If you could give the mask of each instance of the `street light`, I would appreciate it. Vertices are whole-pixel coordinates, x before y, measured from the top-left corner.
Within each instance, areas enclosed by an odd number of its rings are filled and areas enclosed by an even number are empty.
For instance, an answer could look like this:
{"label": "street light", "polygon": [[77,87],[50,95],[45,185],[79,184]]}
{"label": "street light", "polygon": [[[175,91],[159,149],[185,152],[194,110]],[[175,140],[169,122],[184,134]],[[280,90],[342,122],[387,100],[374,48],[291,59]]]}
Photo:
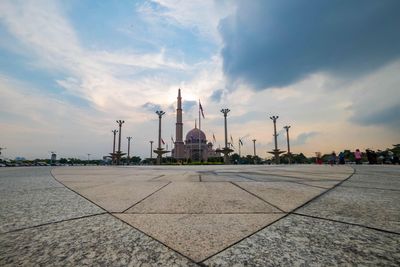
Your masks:
{"label": "street light", "polygon": [[130,137],[127,137],[128,142],[128,146],[127,161],[128,166],[130,162],[130,142],[132,138],[133,137],[128,136]]}
{"label": "street light", "polygon": [[224,154],[224,162],[225,164],[229,164],[230,161],[229,156],[229,152],[230,154],[233,150],[228,147],[228,140],[227,135],[228,137],[227,130],[227,115],[230,111],[230,109],[226,108],[220,110],[224,115],[224,122],[225,140],[225,147],[222,149],[218,149],[217,152],[220,152]]}
{"label": "street light", "polygon": [[163,154],[167,152],[162,150],[164,149],[161,146],[161,121],[162,117],[165,113],[165,112],[161,110],[154,112],[158,115],[159,121],[159,126],[158,143],[158,147],[156,151],[155,151],[157,154],[157,164],[160,165],[161,165],[161,161],[162,155]]}
{"label": "street light", "polygon": [[279,155],[285,151],[279,151],[277,144],[277,137],[278,135],[276,131],[276,122],[279,117],[280,116],[272,116],[269,118],[273,121],[274,127],[274,135],[273,133],[275,144],[275,149],[273,151],[267,152],[273,154],[275,157],[275,163],[278,164],[280,163],[280,160]]}
{"label": "street light", "polygon": [[290,149],[289,134],[289,130],[291,126],[289,125],[282,127],[286,130],[287,140],[287,152],[289,164],[291,163],[291,154]]}
{"label": "street light", "polygon": [[111,155],[112,155],[112,163],[114,166],[115,162],[115,149],[116,133],[119,131],[117,130],[113,130],[111,131],[113,134],[113,151]]}
{"label": "street light", "polygon": [[117,165],[121,164],[120,163],[120,159],[122,155],[121,146],[121,136],[122,130],[121,132],[122,124],[126,121],[122,120],[118,120],[116,121],[119,126],[119,136],[118,143],[117,160]]}

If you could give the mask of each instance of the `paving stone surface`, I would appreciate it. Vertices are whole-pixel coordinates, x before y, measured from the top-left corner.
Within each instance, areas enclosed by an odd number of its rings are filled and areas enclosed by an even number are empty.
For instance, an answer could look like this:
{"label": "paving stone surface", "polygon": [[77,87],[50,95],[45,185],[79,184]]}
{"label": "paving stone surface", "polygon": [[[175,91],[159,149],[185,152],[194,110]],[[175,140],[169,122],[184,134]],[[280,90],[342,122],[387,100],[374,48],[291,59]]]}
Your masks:
{"label": "paving stone surface", "polygon": [[118,214],[115,215],[137,228],[140,229],[151,236],[192,259],[199,262],[258,230],[283,216],[283,214],[181,214]]}
{"label": "paving stone surface", "polygon": [[311,199],[325,191],[325,189],[323,189],[296,183],[284,182],[236,182],[237,185],[252,193],[256,195],[277,207],[281,210],[285,212],[289,212],[293,210]]}
{"label": "paving stone surface", "polygon": [[361,227],[295,215],[290,215],[213,257],[203,262],[209,266],[400,266],[400,235],[395,235]]}
{"label": "paving stone surface", "polygon": [[38,225],[53,222],[79,217],[106,212],[78,195],[65,188],[50,188],[48,189],[39,189],[20,192],[2,192],[0,203],[0,233],[2,233],[14,230]]}
{"label": "paving stone surface", "polygon": [[[363,225],[367,226],[400,233],[400,191],[394,190],[388,190],[369,188],[347,187],[345,182],[342,186],[338,187],[297,211],[298,213],[325,218]],[[349,180],[361,178],[355,175]]]}
{"label": "paving stone surface", "polygon": [[[121,180],[123,181],[116,181],[96,186],[81,188],[77,188],[72,185],[71,187],[78,191],[83,196],[84,196],[106,210],[112,212],[122,212],[151,194],[168,184],[168,182],[136,182]],[[71,186],[67,181],[64,185]]]}
{"label": "paving stone surface", "polygon": [[196,266],[193,262],[175,252],[158,242],[108,214],[57,223],[0,235],[0,266],[7,266],[128,266]]}
{"label": "paving stone surface", "polygon": [[[166,266],[186,266],[205,260],[202,265],[231,266],[269,266],[273,265],[300,266],[354,265],[371,266],[399,266],[399,250],[399,182],[400,166],[355,166],[356,174],[350,166],[304,165],[278,166],[250,165],[210,166],[141,166],[107,167],[90,166],[54,168],[50,176],[49,168],[0,168],[0,265],[51,265]],[[288,212],[302,205],[315,196],[319,196],[293,214]],[[113,214],[104,214],[106,209]],[[64,184],[74,191],[65,188]]]}
{"label": "paving stone surface", "polygon": [[203,183],[199,182],[193,183],[182,182],[178,183],[172,183],[165,187],[161,190],[128,210],[127,213],[231,213],[254,212],[279,212],[279,210],[230,183]]}
{"label": "paving stone surface", "polygon": [[4,192],[17,191],[22,191],[36,189],[50,188],[59,187],[63,187],[63,185],[54,180],[50,175],[51,167],[25,167],[21,168],[0,168],[0,194]]}

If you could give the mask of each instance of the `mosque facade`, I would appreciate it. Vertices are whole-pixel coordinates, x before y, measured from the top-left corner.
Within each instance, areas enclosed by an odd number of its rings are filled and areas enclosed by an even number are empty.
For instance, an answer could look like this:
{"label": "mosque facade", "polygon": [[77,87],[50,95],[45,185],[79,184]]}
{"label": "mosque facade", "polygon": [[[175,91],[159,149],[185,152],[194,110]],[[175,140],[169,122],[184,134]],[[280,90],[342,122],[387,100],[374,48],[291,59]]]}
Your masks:
{"label": "mosque facade", "polygon": [[187,132],[185,140],[183,140],[182,103],[181,91],[179,88],[178,93],[177,103],[176,124],[176,139],[174,143],[174,147],[172,150],[172,157],[178,160],[204,161],[208,161],[208,157],[219,157],[221,153],[218,153],[214,150],[212,142],[207,142],[207,139],[205,133],[195,125],[196,127]]}

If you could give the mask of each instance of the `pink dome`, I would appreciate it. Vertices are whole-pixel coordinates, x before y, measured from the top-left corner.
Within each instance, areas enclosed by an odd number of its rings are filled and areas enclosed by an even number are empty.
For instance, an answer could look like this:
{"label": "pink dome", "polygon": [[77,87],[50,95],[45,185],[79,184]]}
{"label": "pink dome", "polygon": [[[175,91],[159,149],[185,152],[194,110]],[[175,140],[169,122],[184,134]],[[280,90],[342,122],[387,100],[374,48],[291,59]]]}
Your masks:
{"label": "pink dome", "polygon": [[187,133],[186,138],[187,141],[193,140],[196,143],[199,138],[200,137],[201,142],[206,142],[206,137],[205,133],[197,128],[194,128]]}

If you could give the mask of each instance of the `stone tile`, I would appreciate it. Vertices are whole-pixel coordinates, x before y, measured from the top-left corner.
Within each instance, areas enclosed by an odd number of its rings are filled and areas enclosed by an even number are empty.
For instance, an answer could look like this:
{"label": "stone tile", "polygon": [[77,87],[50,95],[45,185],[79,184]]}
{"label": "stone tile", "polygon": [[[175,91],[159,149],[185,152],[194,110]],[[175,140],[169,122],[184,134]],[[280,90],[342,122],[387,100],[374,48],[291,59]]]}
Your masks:
{"label": "stone tile", "polygon": [[197,183],[182,182],[177,183],[172,183],[127,211],[127,213],[231,213],[254,212],[280,212],[278,210],[241,189],[230,183],[221,183],[219,182],[211,183],[195,182]]}
{"label": "stone tile", "polygon": [[169,173],[161,175],[158,176],[160,177],[154,178],[150,181],[154,181],[173,182],[199,182],[200,180],[199,174],[191,172],[184,172],[180,173]]}
{"label": "stone tile", "polygon": [[0,232],[2,233],[18,229],[68,219],[105,212],[104,211],[78,195],[65,188],[49,188],[51,189],[33,190],[18,192],[3,192],[0,201]]}
{"label": "stone tile", "polygon": [[400,266],[400,236],[356,226],[293,215],[290,215],[253,235],[204,262],[208,266]]}
{"label": "stone tile", "polygon": [[288,212],[293,210],[326,190],[310,186],[295,183],[285,182],[237,182],[236,184],[248,191],[260,197],[270,203],[276,206],[282,210]]}
{"label": "stone tile", "polygon": [[362,187],[382,189],[396,190],[400,191],[400,174],[399,176],[395,176],[383,174],[370,175],[364,174],[360,174],[356,173],[358,174],[353,175],[349,180],[342,184],[343,186],[352,187]]}
{"label": "stone tile", "polygon": [[[91,187],[77,188],[76,191],[83,196],[89,199],[106,210],[112,212],[122,212],[151,194],[168,184],[168,182],[140,182],[124,181],[120,181]],[[69,187],[69,182],[65,184]]]}
{"label": "stone tile", "polygon": [[344,187],[339,186],[297,211],[299,213],[320,217],[357,224],[400,233],[400,193],[395,191],[361,188]]}
{"label": "stone tile", "polygon": [[234,182],[247,181],[251,181],[251,179],[246,178],[238,176],[239,175],[216,175],[206,174],[202,174],[201,177],[202,182]]}
{"label": "stone tile", "polygon": [[398,165],[354,165],[355,170],[356,168],[356,173],[360,174],[371,175],[376,175],[381,176],[379,175],[391,176],[400,177],[400,166]]}
{"label": "stone tile", "polygon": [[340,183],[341,181],[332,180],[328,181],[314,181],[306,180],[302,180],[297,182],[299,182],[299,183],[312,186],[319,187],[327,189],[331,188]]}
{"label": "stone tile", "polygon": [[46,188],[63,187],[63,185],[56,181],[51,175],[51,167],[19,167],[15,168],[0,168],[0,192],[8,191],[19,191],[41,189]]}
{"label": "stone tile", "polygon": [[0,235],[0,266],[6,266],[131,266],[196,266],[191,261],[173,251],[156,241],[110,215],[100,215],[91,217],[62,222],[19,231]]}
{"label": "stone tile", "polygon": [[283,216],[283,214],[118,214],[117,216],[122,219],[179,252],[198,262],[212,255],[267,225]]}

